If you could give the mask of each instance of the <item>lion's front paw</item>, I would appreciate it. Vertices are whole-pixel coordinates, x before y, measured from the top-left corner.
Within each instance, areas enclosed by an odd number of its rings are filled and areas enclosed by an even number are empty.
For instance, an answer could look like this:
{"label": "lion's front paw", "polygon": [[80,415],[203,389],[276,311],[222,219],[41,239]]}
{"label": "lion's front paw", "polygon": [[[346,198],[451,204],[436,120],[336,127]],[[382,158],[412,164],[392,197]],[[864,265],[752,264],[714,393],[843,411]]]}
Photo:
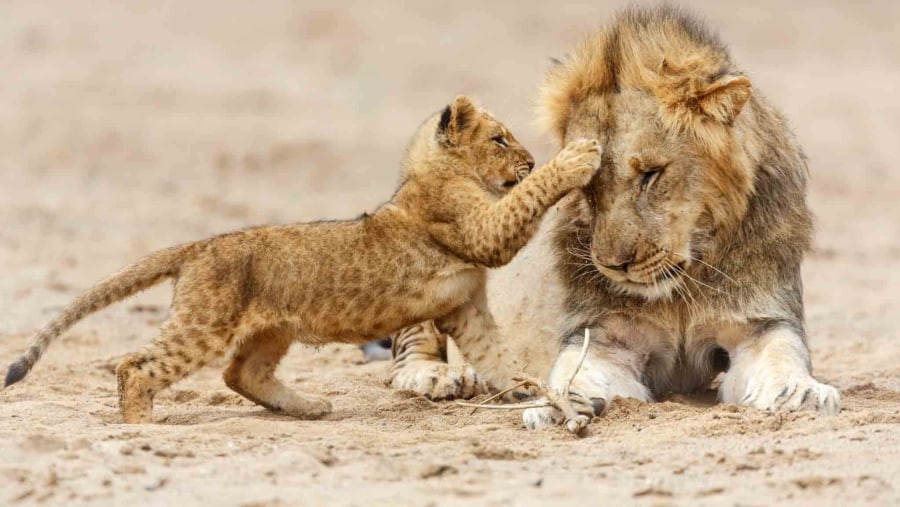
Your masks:
{"label": "lion's front paw", "polygon": [[840,393],[833,387],[819,382],[807,375],[794,375],[783,379],[775,378],[764,378],[756,377],[749,382],[741,404],[764,410],[777,411],[815,410],[826,415],[834,415],[840,413]]}
{"label": "lion's front paw", "polygon": [[523,416],[523,421],[526,428],[530,430],[536,430],[556,426],[562,423],[564,418],[563,413],[554,407],[541,407],[539,408],[531,408],[524,411]]}
{"label": "lion's front paw", "polygon": [[[563,413],[555,407],[549,406],[547,407],[532,408],[524,411],[523,416],[523,421],[526,428],[530,430],[544,429],[550,427],[559,425],[566,421]],[[600,415],[604,412],[606,405],[606,401],[599,398],[590,399],[574,393],[570,393],[569,399],[574,409],[579,413],[580,418],[572,423],[578,426],[585,426],[588,421],[596,415]],[[540,398],[539,401],[546,401],[546,398]]]}
{"label": "lion's front paw", "polygon": [[392,388],[413,391],[433,400],[468,399],[488,391],[484,382],[470,365],[451,365],[437,362],[424,364],[409,364],[401,371],[394,375],[391,384]]}

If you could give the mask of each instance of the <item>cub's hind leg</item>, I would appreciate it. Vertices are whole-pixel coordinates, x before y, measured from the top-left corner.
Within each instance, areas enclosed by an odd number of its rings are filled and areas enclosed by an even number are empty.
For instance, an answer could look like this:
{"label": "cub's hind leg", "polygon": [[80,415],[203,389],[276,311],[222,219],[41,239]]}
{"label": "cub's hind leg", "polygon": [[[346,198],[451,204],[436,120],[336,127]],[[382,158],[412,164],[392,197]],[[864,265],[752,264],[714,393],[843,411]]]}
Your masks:
{"label": "cub's hind leg", "polygon": [[268,328],[257,332],[241,342],[223,376],[226,385],[249,400],[270,410],[284,413],[298,418],[311,419],[318,418],[331,412],[332,408],[331,403],[324,397],[294,391],[283,384],[274,374],[281,359],[287,352],[294,339],[294,333],[282,328]]}
{"label": "cub's hind leg", "polygon": [[229,345],[230,339],[229,330],[186,324],[174,319],[165,323],[162,327],[160,336],[140,353],[129,355],[117,366],[117,377],[120,409],[125,423],[152,423],[152,411],[153,399],[156,394],[170,385],[196,371],[209,362],[224,354]]}

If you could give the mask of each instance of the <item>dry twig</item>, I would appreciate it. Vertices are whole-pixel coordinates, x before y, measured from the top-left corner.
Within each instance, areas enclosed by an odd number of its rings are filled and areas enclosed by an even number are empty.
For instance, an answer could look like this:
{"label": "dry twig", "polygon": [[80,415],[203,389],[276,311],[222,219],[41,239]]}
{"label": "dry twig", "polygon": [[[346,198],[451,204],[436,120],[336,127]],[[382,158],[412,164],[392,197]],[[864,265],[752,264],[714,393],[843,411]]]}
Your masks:
{"label": "dry twig", "polygon": [[[456,401],[458,405],[475,408],[472,413],[481,408],[492,409],[517,410],[552,406],[561,411],[565,417],[564,423],[568,431],[575,434],[581,433],[587,426],[590,421],[589,417],[579,413],[573,406],[569,398],[571,384],[582,366],[587,354],[590,340],[590,332],[586,327],[584,341],[578,363],[572,372],[562,391],[557,391],[549,386],[545,381],[521,372],[513,379],[517,384],[479,403]],[[520,403],[506,404],[489,404],[489,402],[519,387],[533,387],[546,399]]]}

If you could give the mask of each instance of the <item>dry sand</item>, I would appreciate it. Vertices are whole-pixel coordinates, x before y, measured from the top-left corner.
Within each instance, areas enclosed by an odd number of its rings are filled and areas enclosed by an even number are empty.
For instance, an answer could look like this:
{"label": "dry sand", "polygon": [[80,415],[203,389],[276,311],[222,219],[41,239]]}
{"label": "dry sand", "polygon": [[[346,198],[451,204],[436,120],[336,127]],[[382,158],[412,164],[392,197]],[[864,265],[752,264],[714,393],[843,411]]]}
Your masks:
{"label": "dry sand", "polygon": [[[297,421],[260,410],[224,388],[218,368],[209,368],[158,397],[155,425],[120,425],[113,370],[118,358],[150,341],[165,313],[170,288],[161,286],[84,321],[59,340],[26,381],[0,393],[0,504],[276,504],[415,505],[584,503],[591,504],[897,504],[900,499],[900,302],[900,98],[900,2],[857,4],[804,0],[790,3],[755,2],[694,4],[722,32],[757,86],[789,115],[811,159],[811,201],[818,216],[818,237],[804,268],[810,339],[818,377],[842,389],[845,410],[838,417],[766,413],[713,404],[711,398],[679,398],[652,405],[621,401],[579,441],[561,431],[527,432],[518,413],[464,410],[386,388],[387,363],[364,364],[353,347],[296,348],[280,372],[291,386],[334,395],[336,411],[324,421]],[[0,355],[3,365],[22,351],[29,336],[85,286],[153,249],[254,224],[347,217],[372,208],[391,193],[405,141],[424,117],[460,92],[476,94],[543,160],[553,148],[531,125],[530,103],[549,57],[558,55],[614,10],[616,2],[464,2],[378,6],[379,2],[86,2],[4,2],[0,26],[0,329]]]}

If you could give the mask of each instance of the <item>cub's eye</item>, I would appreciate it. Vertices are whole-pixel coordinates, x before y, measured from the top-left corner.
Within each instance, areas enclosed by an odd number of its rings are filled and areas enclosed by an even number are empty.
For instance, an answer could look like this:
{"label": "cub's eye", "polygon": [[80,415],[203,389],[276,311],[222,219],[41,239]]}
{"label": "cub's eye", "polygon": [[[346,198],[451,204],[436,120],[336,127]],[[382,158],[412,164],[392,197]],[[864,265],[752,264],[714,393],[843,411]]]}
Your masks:
{"label": "cub's eye", "polygon": [[490,139],[494,142],[505,148],[508,147],[507,139],[503,136],[495,136]]}
{"label": "cub's eye", "polygon": [[640,184],[642,190],[647,190],[656,180],[665,168],[660,166],[661,167],[655,167],[643,173]]}

